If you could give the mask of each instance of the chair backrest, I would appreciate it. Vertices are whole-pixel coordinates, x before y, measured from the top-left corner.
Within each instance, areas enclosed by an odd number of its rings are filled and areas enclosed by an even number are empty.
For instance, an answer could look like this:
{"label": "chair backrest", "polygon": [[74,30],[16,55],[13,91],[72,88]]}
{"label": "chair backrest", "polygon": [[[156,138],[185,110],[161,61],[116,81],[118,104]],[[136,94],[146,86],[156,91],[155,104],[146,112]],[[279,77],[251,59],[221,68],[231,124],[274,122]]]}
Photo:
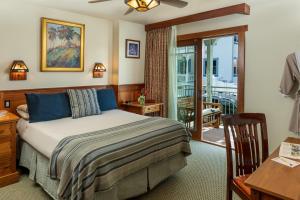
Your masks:
{"label": "chair backrest", "polygon": [[[223,120],[225,137],[227,158],[227,173],[228,179],[233,179],[233,165],[231,140],[233,140],[235,150],[236,176],[250,174],[256,170],[259,167],[260,163],[266,160],[268,156],[268,137],[267,130],[266,119],[264,114],[256,113],[239,113],[241,114],[227,115],[222,118]],[[260,160],[260,145],[262,152],[262,156]],[[261,133],[261,137],[259,138],[259,132]],[[261,139],[261,145],[258,144]],[[260,126],[260,131],[259,131],[258,126]]]}

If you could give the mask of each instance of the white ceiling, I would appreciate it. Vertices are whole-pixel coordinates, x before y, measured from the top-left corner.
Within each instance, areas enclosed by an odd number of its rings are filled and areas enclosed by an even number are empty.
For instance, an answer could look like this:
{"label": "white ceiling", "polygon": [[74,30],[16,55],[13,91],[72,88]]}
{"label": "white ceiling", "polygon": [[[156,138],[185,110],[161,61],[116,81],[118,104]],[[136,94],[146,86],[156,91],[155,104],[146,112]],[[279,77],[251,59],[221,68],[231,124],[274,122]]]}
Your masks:
{"label": "white ceiling", "polygon": [[93,4],[89,4],[87,0],[14,0],[17,1],[36,4],[48,7],[51,7],[87,15],[104,18],[113,19],[120,19],[140,23],[145,24],[152,23],[169,19],[201,12],[222,7],[246,2],[246,0],[186,0],[190,4],[186,7],[181,9],[162,4],[154,9],[144,13],[135,12],[125,16],[122,14],[129,8],[124,4],[124,0],[111,0],[111,1]]}

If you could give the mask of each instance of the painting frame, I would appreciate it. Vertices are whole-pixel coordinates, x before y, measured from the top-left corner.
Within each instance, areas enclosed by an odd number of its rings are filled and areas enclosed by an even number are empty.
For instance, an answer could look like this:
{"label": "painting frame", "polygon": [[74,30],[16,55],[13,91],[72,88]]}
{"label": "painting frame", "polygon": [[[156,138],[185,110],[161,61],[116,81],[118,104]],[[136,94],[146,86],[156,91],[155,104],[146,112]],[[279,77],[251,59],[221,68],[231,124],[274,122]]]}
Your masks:
{"label": "painting frame", "polygon": [[[42,17],[41,20],[41,68],[40,66],[41,72],[83,72],[84,70],[84,58],[85,36],[85,25],[83,24],[72,22],[65,21],[54,19]],[[63,26],[80,29],[78,38],[80,38],[80,47],[76,47],[79,49],[78,57],[79,56],[78,66],[74,67],[60,66],[62,65],[54,66],[48,66],[48,35],[48,24],[51,24],[59,26]]]}
{"label": "painting frame", "polygon": [[[140,41],[138,40],[126,39],[125,50],[125,57],[127,58],[140,59]],[[130,49],[131,44],[135,45],[132,47],[136,46],[137,50],[136,48],[133,53],[132,51],[131,53]]]}

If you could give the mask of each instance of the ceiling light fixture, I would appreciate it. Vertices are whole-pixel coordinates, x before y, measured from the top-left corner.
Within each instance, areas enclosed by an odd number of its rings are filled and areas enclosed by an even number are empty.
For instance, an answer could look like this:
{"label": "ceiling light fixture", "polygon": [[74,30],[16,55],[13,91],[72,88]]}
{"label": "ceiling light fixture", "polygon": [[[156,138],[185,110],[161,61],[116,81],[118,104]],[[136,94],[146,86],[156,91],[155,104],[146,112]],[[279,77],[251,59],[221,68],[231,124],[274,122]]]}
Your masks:
{"label": "ceiling light fixture", "polygon": [[159,5],[160,5],[160,0],[125,0],[125,3],[129,6],[140,12],[144,12],[149,10]]}

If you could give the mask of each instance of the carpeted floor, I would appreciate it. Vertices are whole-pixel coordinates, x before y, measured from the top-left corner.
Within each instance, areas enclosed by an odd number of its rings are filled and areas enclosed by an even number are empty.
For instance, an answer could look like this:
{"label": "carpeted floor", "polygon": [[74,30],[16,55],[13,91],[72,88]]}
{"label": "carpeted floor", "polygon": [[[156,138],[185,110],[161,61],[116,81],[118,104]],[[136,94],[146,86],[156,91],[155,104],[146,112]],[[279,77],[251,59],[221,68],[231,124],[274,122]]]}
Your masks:
{"label": "carpeted floor", "polygon": [[[226,160],[225,149],[211,145],[194,141],[191,142],[192,150],[192,155],[188,157],[188,166],[159,185],[153,191],[134,199],[137,200],[225,200],[226,176]],[[20,181],[17,183],[6,187],[0,188],[0,200],[46,200],[50,199],[40,187],[32,182],[26,175],[23,175]]]}

